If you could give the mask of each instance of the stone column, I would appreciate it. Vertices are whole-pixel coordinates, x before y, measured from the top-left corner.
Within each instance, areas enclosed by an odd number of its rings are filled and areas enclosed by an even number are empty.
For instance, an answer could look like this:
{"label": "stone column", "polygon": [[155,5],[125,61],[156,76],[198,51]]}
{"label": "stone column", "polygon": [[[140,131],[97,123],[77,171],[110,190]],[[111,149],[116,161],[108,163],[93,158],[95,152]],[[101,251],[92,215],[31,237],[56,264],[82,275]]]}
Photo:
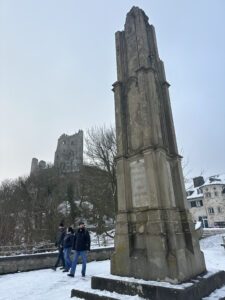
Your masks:
{"label": "stone column", "polygon": [[181,165],[181,157],[178,153],[168,89],[169,85],[166,80],[163,63],[159,58],[156,41],[154,27],[148,23],[148,18],[142,10],[134,6],[127,15],[124,31],[116,33],[117,72],[118,81],[114,85],[117,144],[118,149],[117,160],[118,208],[116,224],[115,252],[111,260],[111,273],[115,275],[133,277],[148,280],[157,280],[175,283],[183,282],[205,271],[205,263],[187,206],[186,195]]}

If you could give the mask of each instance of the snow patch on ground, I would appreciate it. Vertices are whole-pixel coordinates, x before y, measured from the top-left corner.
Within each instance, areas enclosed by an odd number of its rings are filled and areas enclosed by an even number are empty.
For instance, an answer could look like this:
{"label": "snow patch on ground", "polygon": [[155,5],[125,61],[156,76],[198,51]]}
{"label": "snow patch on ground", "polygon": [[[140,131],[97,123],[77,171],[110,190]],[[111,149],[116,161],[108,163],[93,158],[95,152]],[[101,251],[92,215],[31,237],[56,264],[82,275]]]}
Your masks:
{"label": "snow patch on ground", "polygon": [[[91,288],[91,277],[97,273],[109,274],[110,266],[110,261],[95,262],[91,262],[87,264],[87,277],[83,278],[81,276],[81,265],[77,266],[76,274],[74,278],[68,277],[66,272],[65,274],[60,270],[54,271],[50,269],[5,275],[0,276],[0,285],[1,289],[0,296],[0,300],[44,300],[50,299],[59,300],[70,299],[71,290],[76,288],[86,290]],[[74,297],[73,299],[79,299]]]}
{"label": "snow patch on ground", "polygon": [[198,222],[196,222],[195,226],[195,230],[197,230],[201,228],[202,224],[199,220]]}
{"label": "snow patch on ground", "polygon": [[225,234],[219,234],[214,236],[213,236],[200,240],[200,246],[204,253],[207,268],[209,271],[220,270],[225,270],[225,253],[224,249],[221,245],[222,241],[222,236]]}

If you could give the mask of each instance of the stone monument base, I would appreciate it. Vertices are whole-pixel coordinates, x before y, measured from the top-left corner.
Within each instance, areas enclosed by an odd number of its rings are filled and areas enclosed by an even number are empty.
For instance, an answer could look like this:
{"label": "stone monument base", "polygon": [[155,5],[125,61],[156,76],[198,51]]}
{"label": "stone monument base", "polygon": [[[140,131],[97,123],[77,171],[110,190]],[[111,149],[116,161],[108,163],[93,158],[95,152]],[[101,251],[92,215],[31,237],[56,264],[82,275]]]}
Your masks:
{"label": "stone monument base", "polygon": [[111,275],[103,277],[93,276],[91,284],[92,290],[87,291],[75,290],[71,290],[71,297],[76,297],[88,300],[113,300],[122,299],[120,295],[130,295],[132,296],[137,295],[145,299],[156,300],[199,300],[211,294],[215,290],[225,285],[225,271],[219,271],[214,273],[210,272],[195,278],[186,283],[175,285],[165,282],[147,281],[131,278],[115,276]]}

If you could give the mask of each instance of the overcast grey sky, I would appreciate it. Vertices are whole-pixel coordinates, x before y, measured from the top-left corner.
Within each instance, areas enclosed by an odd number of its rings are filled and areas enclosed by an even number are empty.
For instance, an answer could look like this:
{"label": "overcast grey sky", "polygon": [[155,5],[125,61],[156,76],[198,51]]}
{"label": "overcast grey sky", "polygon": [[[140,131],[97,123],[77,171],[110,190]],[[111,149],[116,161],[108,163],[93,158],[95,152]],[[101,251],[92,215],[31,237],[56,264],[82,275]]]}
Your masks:
{"label": "overcast grey sky", "polygon": [[206,176],[225,172],[225,99],[224,95],[225,63],[225,0],[191,0],[187,1],[173,0],[88,0],[84,1],[68,0],[0,0],[0,170],[0,180],[28,174],[30,170],[31,158],[35,157],[53,162],[58,137],[63,133],[71,134],[80,129],[85,130],[93,126],[114,124],[114,101],[111,85],[116,79],[116,63],[114,33],[123,29],[126,14],[134,4],[141,7],[149,17],[149,22],[155,26],[160,57],[164,61],[168,81],[171,85],[170,94],[179,149],[183,148],[184,156],[189,159],[190,176],[197,176],[203,169]]}

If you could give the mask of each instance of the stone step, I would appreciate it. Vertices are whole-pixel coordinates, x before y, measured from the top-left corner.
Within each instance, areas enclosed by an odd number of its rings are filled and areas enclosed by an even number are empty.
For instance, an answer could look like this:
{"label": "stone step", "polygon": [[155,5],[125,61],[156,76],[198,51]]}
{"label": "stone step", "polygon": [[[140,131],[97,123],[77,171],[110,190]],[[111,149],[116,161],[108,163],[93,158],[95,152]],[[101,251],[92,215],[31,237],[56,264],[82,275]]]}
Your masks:
{"label": "stone step", "polygon": [[79,299],[92,300],[119,300],[122,298],[117,298],[109,296],[104,294],[100,291],[96,293],[96,291],[92,293],[93,292],[81,291],[83,290],[72,289],[71,294],[71,298],[74,297],[81,298]]}
{"label": "stone step", "polygon": [[133,296],[137,295],[142,298],[146,299],[157,300],[199,300],[211,294],[215,290],[222,287],[225,283],[225,271],[220,271],[213,273],[207,273],[204,275],[195,277],[189,282],[181,284],[173,285],[168,283],[149,281],[137,280],[129,278],[124,278],[117,276],[110,275],[109,277],[103,277],[93,276],[91,285],[92,289],[104,290],[121,294]]}
{"label": "stone step", "polygon": [[137,295],[131,296],[133,295],[127,295],[121,294],[114,292],[110,292],[105,290],[103,291],[94,289],[88,290],[90,291],[85,291],[77,289],[73,289],[71,292],[71,298],[74,297],[81,299],[90,300],[123,300],[125,296],[126,298],[126,300],[134,300],[134,298],[137,300],[137,296],[140,300],[144,298],[142,298]]}
{"label": "stone step", "polygon": [[[207,297],[214,291],[221,288],[225,283],[225,271],[219,271],[214,273],[206,273],[206,275],[198,276],[189,282],[177,285],[174,285],[167,283],[139,280],[131,278],[122,278],[118,276],[101,277],[95,276],[92,277],[92,288],[84,291],[77,289],[73,289],[71,292],[71,297],[75,297],[87,300],[123,300],[124,298],[132,300],[138,296],[142,299],[161,300],[200,300],[205,297]],[[222,292],[221,297],[217,297],[218,300],[225,300]]]}

